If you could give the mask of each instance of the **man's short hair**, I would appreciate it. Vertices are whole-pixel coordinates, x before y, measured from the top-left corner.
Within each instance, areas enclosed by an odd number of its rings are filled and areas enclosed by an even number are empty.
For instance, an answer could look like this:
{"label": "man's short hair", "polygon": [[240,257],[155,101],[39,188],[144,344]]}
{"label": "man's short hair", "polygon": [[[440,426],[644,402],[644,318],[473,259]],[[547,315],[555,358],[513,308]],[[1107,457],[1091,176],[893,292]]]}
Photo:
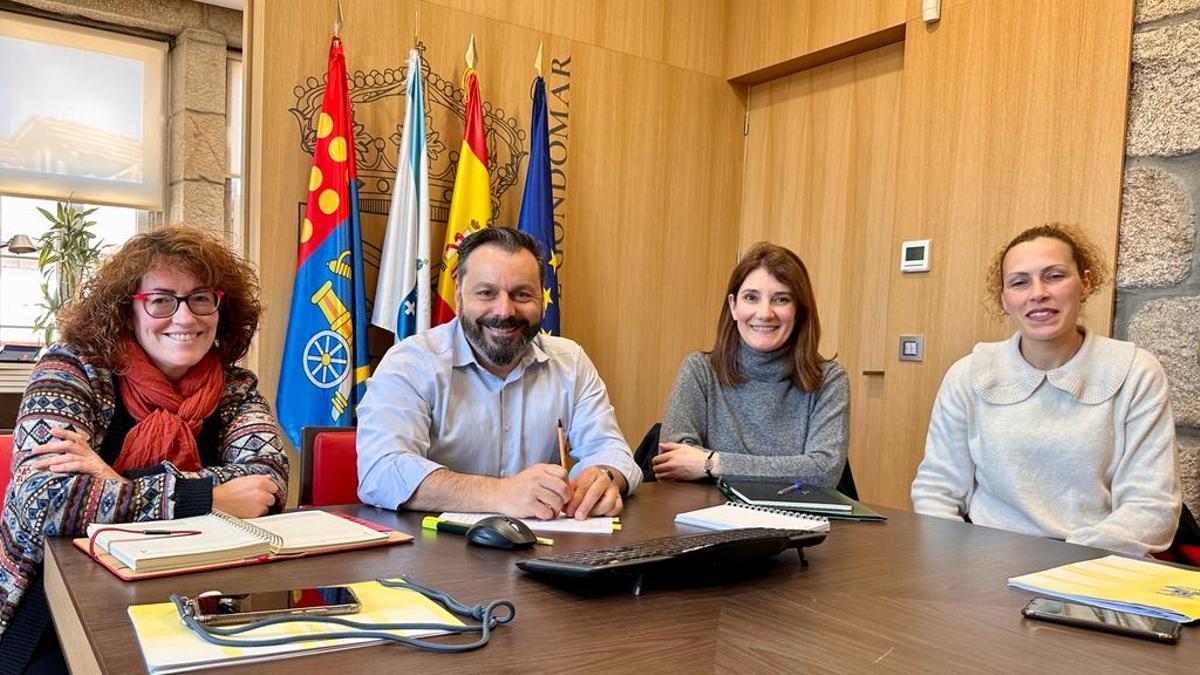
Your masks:
{"label": "man's short hair", "polygon": [[488,245],[496,246],[511,255],[523,250],[529,251],[537,260],[540,285],[545,286],[546,264],[542,254],[542,248],[538,241],[527,233],[507,227],[488,227],[470,234],[461,241],[458,248],[457,279],[461,280],[465,275],[469,256],[478,248]]}

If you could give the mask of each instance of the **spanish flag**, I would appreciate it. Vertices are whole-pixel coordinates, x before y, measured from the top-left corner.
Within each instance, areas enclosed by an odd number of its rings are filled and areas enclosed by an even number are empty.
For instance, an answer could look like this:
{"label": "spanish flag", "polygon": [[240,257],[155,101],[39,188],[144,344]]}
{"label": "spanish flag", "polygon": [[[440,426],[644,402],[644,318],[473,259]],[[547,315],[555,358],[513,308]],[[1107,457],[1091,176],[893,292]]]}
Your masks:
{"label": "spanish flag", "polygon": [[[437,293],[433,300],[433,326],[447,323],[456,316],[455,281],[457,276],[458,246],[462,239],[470,233],[487,227],[492,216],[487,153],[480,92],[477,73],[469,66],[465,74],[467,94],[464,137],[462,142],[447,224],[441,271],[438,278]],[[468,63],[473,62],[473,41]]]}

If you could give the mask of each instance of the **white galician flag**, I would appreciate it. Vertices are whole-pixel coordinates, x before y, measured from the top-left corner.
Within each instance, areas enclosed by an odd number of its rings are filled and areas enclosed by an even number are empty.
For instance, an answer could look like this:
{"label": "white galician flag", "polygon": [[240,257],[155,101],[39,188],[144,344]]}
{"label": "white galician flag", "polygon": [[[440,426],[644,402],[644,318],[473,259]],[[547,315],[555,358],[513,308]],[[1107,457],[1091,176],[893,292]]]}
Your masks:
{"label": "white galician flag", "polygon": [[373,324],[393,332],[397,341],[430,328],[431,311],[429,266],[430,254],[428,171],[424,99],[420,54],[414,49],[409,53],[408,68],[407,103],[398,156],[397,169],[381,260],[372,320]]}

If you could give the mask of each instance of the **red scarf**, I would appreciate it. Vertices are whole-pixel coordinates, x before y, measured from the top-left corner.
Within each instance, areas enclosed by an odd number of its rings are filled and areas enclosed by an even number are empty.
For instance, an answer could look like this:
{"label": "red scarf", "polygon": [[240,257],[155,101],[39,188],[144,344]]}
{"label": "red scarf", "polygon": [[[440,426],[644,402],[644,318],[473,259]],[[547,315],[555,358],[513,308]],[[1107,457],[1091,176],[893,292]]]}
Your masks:
{"label": "red scarf", "polygon": [[211,350],[176,383],[172,383],[161,370],[151,362],[142,347],[133,340],[128,340],[124,353],[125,372],[119,377],[119,392],[122,402],[136,422],[126,436],[114,467],[118,473],[153,466],[167,460],[183,471],[197,471],[202,469],[196,439],[205,419],[217,408],[225,385],[225,371],[217,353]]}

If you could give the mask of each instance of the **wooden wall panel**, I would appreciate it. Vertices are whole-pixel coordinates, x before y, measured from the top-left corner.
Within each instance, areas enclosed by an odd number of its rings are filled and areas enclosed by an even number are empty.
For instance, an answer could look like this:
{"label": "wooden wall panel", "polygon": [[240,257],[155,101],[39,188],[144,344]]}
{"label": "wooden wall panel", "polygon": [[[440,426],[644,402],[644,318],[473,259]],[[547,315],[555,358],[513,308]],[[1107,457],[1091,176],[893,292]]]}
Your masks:
{"label": "wooden wall panel", "polygon": [[822,326],[821,353],[837,359],[847,370],[851,385],[851,461],[859,483],[871,484],[876,462],[861,455],[860,448],[878,446],[883,428],[878,422],[883,399],[880,372],[890,354],[885,343],[888,316],[884,310],[892,264],[891,231],[894,216],[903,44],[895,44],[750,88],[750,120],[747,140],[739,240],[743,250],[755,241],[767,240],[792,248],[804,259],[815,287]]}
{"label": "wooden wall panel", "polygon": [[[462,54],[473,32],[479,47],[478,69],[487,110],[499,111],[518,129],[528,131],[531,66],[539,42],[545,42],[547,79],[551,88],[569,83],[559,101],[551,92],[550,110],[568,111],[564,254],[562,273],[564,334],[582,343],[606,381],[623,430],[635,444],[651,423],[659,419],[679,362],[688,351],[710,343],[725,275],[734,257],[741,167],[742,101],[736,90],[721,78],[521,25],[557,26],[556,11],[547,4],[542,25],[537,10],[519,9],[507,20],[498,20],[492,3],[452,3],[448,0],[342,0],[347,22],[342,30],[350,73],[403,66],[417,16],[430,70],[456,85],[463,70]],[[258,64],[251,100],[261,138],[256,154],[258,185],[248,185],[249,198],[260,205],[249,248],[257,253],[269,310],[260,333],[257,363],[264,391],[273,401],[286,326],[295,263],[297,215],[311,159],[300,147],[298,122],[288,110],[296,104],[296,86],[323,76],[335,0],[313,0],[300,11],[294,3],[255,3],[253,12]],[[403,122],[403,96],[391,96],[355,105],[356,120],[372,136],[385,138]],[[577,33],[590,19],[604,25],[592,32],[610,37],[632,28],[637,19],[614,20],[606,2],[570,2]],[[443,106],[427,103],[442,154],[459,148],[463,121]],[[502,195],[497,223],[516,224],[526,163],[521,161],[518,181]],[[367,239],[382,239],[382,216],[363,216]],[[569,78],[551,73],[551,60],[570,58]],[[440,258],[443,225],[434,224],[435,259]],[[451,8],[450,3],[489,14],[482,15]]]}
{"label": "wooden wall panel", "polygon": [[440,5],[632,56],[643,58],[718,77],[725,75],[725,43],[728,13],[740,11],[726,0],[427,0],[428,4]]}
{"label": "wooden wall panel", "polygon": [[[1114,259],[1132,14],[1131,0],[945,0],[941,22],[927,26],[919,20],[919,0],[709,2],[572,0],[343,0],[351,71],[401,66],[416,23],[432,69],[456,83],[467,37],[477,33],[484,98],[523,129],[528,125],[529,61],[541,40],[549,58],[571,58],[564,283],[564,332],[584,344],[607,381],[623,429],[633,443],[659,415],[679,361],[687,351],[709,346],[725,280],[738,248],[763,237],[796,247],[811,265],[827,329],[826,348],[850,366],[854,388],[854,461],[863,497],[883,505],[908,506],[908,487],[920,458],[931,405],[944,371],[977,341],[1003,338],[1011,328],[990,316],[982,301],[983,271],[992,250],[1019,229],[1051,218],[1078,222]],[[255,363],[268,396],[274,393],[294,270],[296,215],[310,159],[299,147],[294,88],[311,76],[322,77],[335,0],[314,0],[305,4],[252,2],[254,56],[248,201],[257,215],[247,244],[260,263],[269,310]],[[885,47],[754,88],[748,99],[752,118],[742,173],[744,86],[732,87],[723,79],[781,66],[807,53],[865,44],[862,37],[902,29],[904,47]],[[901,276],[895,266],[901,240],[933,238],[933,271]],[[364,105],[358,120],[377,135],[401,122],[403,99],[397,96]],[[927,336],[925,363],[898,363],[894,345],[902,332]],[[462,122],[443,109],[433,111],[433,127],[448,150],[458,148]],[[1087,325],[1106,334],[1111,323],[1111,290],[1104,290],[1088,304]],[[502,198],[499,222],[514,222],[522,186],[518,180]],[[794,146],[764,142],[779,134],[804,140]],[[897,108],[895,71],[903,61]],[[852,229],[830,229],[830,223],[853,223]],[[877,366],[885,375],[862,377]]]}
{"label": "wooden wall panel", "polygon": [[[878,423],[885,426],[888,441],[857,450],[880,469],[859,487],[873,500],[889,506],[908,506],[909,486],[921,457],[932,403],[946,369],[980,341],[1003,339],[1012,333],[1011,323],[993,318],[984,296],[985,270],[993,252],[1018,231],[1051,219],[1077,223],[1115,262],[1133,7],[1131,0],[1083,0],[1000,2],[976,0],[944,7],[942,20],[930,28],[911,20],[907,33],[902,94],[898,190],[893,252],[907,239],[932,238],[932,270],[927,274],[893,275],[886,305],[889,345],[895,345],[900,334],[926,335],[924,363],[889,361],[884,380],[885,409]],[[1111,333],[1112,287],[1097,292],[1085,308],[1085,325],[1102,334]]]}
{"label": "wooden wall panel", "polygon": [[729,0],[726,76],[731,79],[738,79],[763,69],[892,28],[902,26],[905,22],[908,0],[758,0],[752,2]]}
{"label": "wooden wall panel", "polygon": [[581,188],[574,192],[567,258],[570,274],[563,283],[569,315],[565,329],[582,341],[607,381],[624,430],[632,445],[659,418],[679,365],[687,352],[711,346],[725,281],[736,253],[736,225],[741,167],[742,106],[727,84],[671,68],[645,67],[631,75],[626,56],[599,50],[578,61],[577,81],[587,83],[589,94],[575,98],[578,128],[572,138],[572,178]]}

